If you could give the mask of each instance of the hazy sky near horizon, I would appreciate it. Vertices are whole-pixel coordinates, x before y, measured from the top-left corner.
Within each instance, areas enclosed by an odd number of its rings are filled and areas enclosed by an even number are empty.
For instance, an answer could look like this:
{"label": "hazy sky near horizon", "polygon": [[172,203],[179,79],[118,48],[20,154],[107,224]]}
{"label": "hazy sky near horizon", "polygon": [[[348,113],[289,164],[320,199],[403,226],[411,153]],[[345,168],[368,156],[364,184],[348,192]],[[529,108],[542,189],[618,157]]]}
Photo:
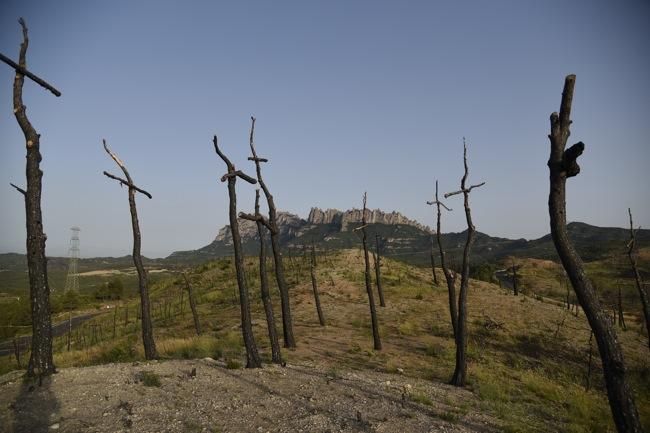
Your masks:
{"label": "hazy sky near horizon", "polygon": [[[137,196],[144,254],[154,258],[207,245],[228,219],[227,188],[219,179],[226,169],[212,148],[212,136],[217,133],[224,151],[242,169],[252,175],[255,168],[247,161],[250,115],[256,116],[257,153],[271,160],[262,170],[279,208],[306,217],[311,207],[347,209],[360,206],[363,192],[368,191],[368,207],[395,210],[433,227],[433,210],[424,203],[432,197],[435,178],[444,192],[458,189],[462,171],[462,136],[469,142],[470,183],[488,182],[470,195],[476,229],[494,236],[536,238],[549,232],[547,202],[548,190],[549,114],[558,109],[565,75],[576,73],[571,143],[584,141],[587,149],[580,159],[582,173],[568,182],[568,219],[601,226],[626,226],[628,206],[633,209],[636,223],[650,228],[650,143],[650,4],[646,1],[613,2],[609,1],[274,1],[59,1],[3,0],[0,4],[0,52],[17,60],[21,34],[16,18],[23,15],[29,28],[28,68],[63,91],[59,99],[27,79],[23,96],[28,115],[40,135],[44,177],[43,206],[48,255],[67,255],[71,225],[81,226],[81,256],[130,255],[132,239],[126,189],[101,174],[103,170],[121,174],[101,148],[101,138],[124,160],[136,184],[152,193],[153,199]],[[0,252],[25,252],[24,202],[8,183],[25,184],[25,141],[12,113],[13,70],[0,63]],[[465,230],[461,196],[447,200],[454,212],[445,216],[443,232]],[[253,209],[254,187],[238,181],[238,206],[243,212]]]}

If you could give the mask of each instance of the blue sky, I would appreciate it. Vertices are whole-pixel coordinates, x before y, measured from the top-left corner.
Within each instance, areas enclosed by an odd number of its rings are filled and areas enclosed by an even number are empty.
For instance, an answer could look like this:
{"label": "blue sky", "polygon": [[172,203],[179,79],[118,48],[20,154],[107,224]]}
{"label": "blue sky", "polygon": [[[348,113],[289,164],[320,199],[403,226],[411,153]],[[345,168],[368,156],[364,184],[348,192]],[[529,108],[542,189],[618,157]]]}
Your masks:
{"label": "blue sky", "polygon": [[[280,208],[306,217],[310,207],[359,208],[364,190],[370,207],[397,211],[432,226],[434,216],[425,201],[431,197],[436,177],[443,191],[457,190],[462,172],[462,136],[468,137],[471,183],[488,182],[471,196],[476,229],[495,236],[535,238],[548,233],[548,116],[559,107],[564,75],[577,73],[571,142],[585,141],[587,148],[581,159],[582,173],[568,183],[568,217],[598,226],[625,226],[628,207],[632,207],[637,223],[649,228],[650,98],[650,4],[645,1],[614,2],[600,1],[326,1],[260,2],[172,1],[60,1],[3,0],[0,4],[0,52],[16,59],[21,38],[17,17],[24,16],[30,29],[29,68],[62,90],[60,99],[27,81],[23,98],[30,118],[41,136],[44,177],[43,206],[48,255],[66,255],[71,225],[81,226],[81,256],[130,254],[132,240],[126,191],[100,173],[104,170],[119,172],[100,147],[102,137],[125,162],[137,184],[152,193],[153,200],[138,196],[144,254],[154,257],[206,245],[227,221],[227,189],[218,180],[226,169],[211,147],[214,133],[238,168],[253,173],[247,143],[251,115],[257,116],[256,141],[259,154],[270,159],[263,172]],[[12,113],[11,96],[14,72],[0,64],[0,252],[24,251],[24,208],[22,199],[7,183],[24,184],[24,139]],[[459,196],[448,203],[455,209],[444,221],[443,231],[462,231],[465,225]],[[251,210],[255,188],[238,182],[240,210]]]}

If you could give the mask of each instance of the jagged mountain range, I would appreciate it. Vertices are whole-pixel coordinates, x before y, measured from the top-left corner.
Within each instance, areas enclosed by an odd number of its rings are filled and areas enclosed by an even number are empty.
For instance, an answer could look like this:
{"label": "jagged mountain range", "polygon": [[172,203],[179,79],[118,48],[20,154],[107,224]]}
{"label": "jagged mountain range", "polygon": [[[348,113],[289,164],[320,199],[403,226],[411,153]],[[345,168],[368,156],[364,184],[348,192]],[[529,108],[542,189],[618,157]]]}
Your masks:
{"label": "jagged mountain range", "polygon": [[[280,243],[286,254],[297,254],[313,242],[321,250],[348,248],[358,248],[361,244],[358,232],[352,230],[361,224],[362,211],[358,209],[344,210],[311,208],[307,220],[286,212],[278,212],[278,223],[280,234]],[[385,255],[417,264],[427,264],[430,260],[430,249],[433,232],[430,228],[404,216],[398,212],[387,212],[377,209],[367,210],[366,219],[368,223],[367,231],[373,246],[377,235],[383,242]],[[557,260],[557,255],[550,234],[534,240],[498,238],[477,231],[472,254],[473,263],[493,262],[508,256],[530,257]],[[627,229],[598,227],[578,222],[568,224],[569,235],[585,261],[597,260],[612,254],[624,252],[629,233]],[[196,262],[233,254],[230,227],[226,225],[220,229],[214,241],[199,250],[175,252],[166,259],[181,262]],[[240,231],[245,254],[258,254],[258,236],[255,222],[240,219]],[[465,232],[442,234],[442,241],[451,262],[460,260],[466,236]],[[647,245],[650,240],[650,230],[638,230],[637,235],[640,245]]]}

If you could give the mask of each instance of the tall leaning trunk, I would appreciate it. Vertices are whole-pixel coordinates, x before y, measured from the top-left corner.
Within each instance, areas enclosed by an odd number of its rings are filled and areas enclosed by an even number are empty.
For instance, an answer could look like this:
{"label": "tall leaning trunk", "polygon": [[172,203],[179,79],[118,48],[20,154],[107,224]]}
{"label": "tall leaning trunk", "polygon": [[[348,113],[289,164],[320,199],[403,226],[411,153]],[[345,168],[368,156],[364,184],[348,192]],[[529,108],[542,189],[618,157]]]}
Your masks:
{"label": "tall leaning trunk", "polygon": [[381,276],[381,266],[380,243],[380,237],[378,234],[375,236],[376,242],[376,250],[373,255],[375,271],[376,283],[378,293],[381,307],[386,307],[385,301],[382,283]]}
{"label": "tall leaning trunk", "polygon": [[284,272],[284,268],[282,258],[282,254],[279,243],[279,229],[277,221],[277,212],[273,197],[263,179],[261,171],[261,163],[266,163],[269,159],[258,157],[254,145],[254,136],[255,118],[251,116],[250,145],[252,156],[247,159],[255,162],[256,170],[257,180],[266,198],[269,211],[268,221],[273,254],[276,279],[280,294],[283,328],[284,346],[288,348],[296,348],[296,343],[293,330],[289,293]]}
{"label": "tall leaning trunk", "polygon": [[[40,151],[40,136],[27,118],[26,108],[23,104],[22,93],[25,75],[17,70],[13,87],[13,106],[15,117],[25,137],[26,143],[26,191],[14,186],[24,196],[26,216],[26,245],[29,281],[30,287],[30,299],[32,326],[31,353],[27,370],[29,376],[39,376],[52,374],[56,371],[53,360],[50,295],[47,273],[47,261],[45,253],[46,236],[43,230],[43,223],[41,205],[42,181],[43,173],[40,168],[40,162],[42,158]],[[23,34],[23,41],[20,47],[19,66],[26,69],[26,53],[28,46],[28,30],[22,17],[20,21]]]}
{"label": "tall leaning trunk", "polygon": [[370,266],[366,228],[367,223],[366,216],[366,203],[367,195],[364,193],[363,201],[362,224],[360,228],[362,232],[362,243],[364,252],[365,268],[365,282],[369,303],[371,318],[373,335],[374,349],[378,351],[382,349],[379,332],[378,321],[372,287]]}
{"label": "tall leaning trunk", "polygon": [[150,199],[153,197],[148,192],[137,187],[134,183],[124,163],[120,160],[118,156],[109,149],[104,139],[103,145],[106,152],[114,161],[122,171],[126,178],[125,180],[104,171],[104,175],[117,181],[128,188],[128,198],[132,225],[133,239],[133,249],[132,258],[138,274],[138,282],[140,297],[142,336],[145,355],[145,359],[154,359],[158,357],[153,334],[153,328],[150,310],[151,311],[148,287],[148,280],[147,273],[143,265],[141,253],[141,235],[135,199],[135,193],[140,192]]}
{"label": "tall leaning trunk", "polygon": [[642,432],[641,426],[632,391],[627,380],[623,353],[617,339],[616,332],[600,304],[591,280],[586,275],[583,263],[569,239],[566,224],[566,178],[577,175],[580,170],[577,159],[584,150],[584,144],[579,142],[565,150],[570,131],[570,115],[576,75],[568,75],[565,80],[559,116],[555,111],[550,117],[551,131],[549,137],[551,146],[548,164],[550,175],[549,209],[551,232],[556,249],[596,339],[602,362],[609,402],[618,432]]}
{"label": "tall leaning trunk", "polygon": [[435,201],[428,201],[427,204],[432,205],[436,204],[437,212],[436,237],[439,250],[441,267],[445,278],[448,290],[448,298],[450,317],[454,338],[456,337],[457,333],[458,314],[457,309],[457,300],[455,287],[456,277],[448,268],[446,260],[446,254],[442,245],[441,232],[441,207],[444,207],[448,211],[452,210],[439,200],[438,191],[438,182],[436,179],[435,188]]}
{"label": "tall leaning trunk", "polygon": [[193,290],[188,278],[184,272],[183,276],[185,283],[186,290],[188,291],[188,296],[194,324],[196,334],[200,336],[202,333],[196,302]]}
{"label": "tall leaning trunk", "polygon": [[325,320],[323,312],[321,307],[320,298],[318,290],[316,277],[315,270],[316,264],[315,247],[312,242],[311,248],[310,269],[310,274],[312,283],[312,287],[320,326],[325,326]]}
{"label": "tall leaning trunk", "polygon": [[263,303],[266,317],[268,333],[272,351],[272,362],[278,364],[283,363],[276,327],[272,301],[270,295],[266,265],[266,256],[267,258],[264,225],[264,220],[260,213],[259,199],[260,195],[259,190],[256,190],[255,209],[256,223],[260,242],[259,265],[260,280],[261,296]]}
{"label": "tall leaning trunk", "polygon": [[467,187],[468,170],[467,155],[467,147],[463,138],[464,151],[463,155],[464,167],[464,174],[461,180],[461,190],[454,192],[445,194],[445,198],[458,194],[463,194],[464,201],[464,205],[467,227],[467,236],[463,254],[460,289],[459,290],[457,327],[455,336],[456,350],[456,361],[455,370],[450,383],[456,386],[464,387],[466,383],[467,359],[466,360],[467,346],[467,296],[469,281],[469,268],[470,254],[475,236],[475,228],[473,224],[469,202],[469,194],[472,189],[482,186],[485,182]]}
{"label": "tall leaning trunk", "polygon": [[[641,299],[648,337],[648,345],[650,349],[650,299],[638,269],[637,262],[637,253],[636,236],[633,224],[631,209],[628,208],[630,227],[630,240],[628,244],[628,256],[633,272],[635,279],[635,283]],[[620,287],[619,290],[619,308],[622,312],[620,297]]]}
{"label": "tall leaning trunk", "polygon": [[236,190],[236,178],[239,177],[252,184],[256,183],[255,179],[251,178],[240,171],[235,170],[235,166],[230,161],[219,149],[218,144],[217,137],[214,135],[214,147],[216,152],[226,164],[228,172],[221,179],[222,182],[227,180],[228,191],[229,195],[229,217],[235,260],[236,277],[239,290],[241,321],[241,328],[247,356],[247,368],[258,368],[262,366],[258,352],[252,328],[249,294],[247,283],[245,276],[244,257],[242,248],[237,215]]}

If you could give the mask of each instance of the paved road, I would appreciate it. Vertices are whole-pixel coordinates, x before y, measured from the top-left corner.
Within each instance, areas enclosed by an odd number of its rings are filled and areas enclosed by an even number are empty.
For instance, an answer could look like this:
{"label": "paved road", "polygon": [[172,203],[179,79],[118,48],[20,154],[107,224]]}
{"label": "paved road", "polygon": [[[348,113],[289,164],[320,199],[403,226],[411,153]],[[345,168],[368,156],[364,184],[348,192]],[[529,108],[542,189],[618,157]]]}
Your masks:
{"label": "paved road", "polygon": [[[54,337],[65,335],[69,328],[68,320],[65,320],[52,326],[53,336]],[[14,351],[13,340],[14,339],[0,342],[0,356],[13,355]],[[73,317],[71,320],[73,329],[77,327],[86,321],[102,313],[92,313]],[[16,339],[21,349],[21,352],[31,344],[31,335],[17,337]]]}

